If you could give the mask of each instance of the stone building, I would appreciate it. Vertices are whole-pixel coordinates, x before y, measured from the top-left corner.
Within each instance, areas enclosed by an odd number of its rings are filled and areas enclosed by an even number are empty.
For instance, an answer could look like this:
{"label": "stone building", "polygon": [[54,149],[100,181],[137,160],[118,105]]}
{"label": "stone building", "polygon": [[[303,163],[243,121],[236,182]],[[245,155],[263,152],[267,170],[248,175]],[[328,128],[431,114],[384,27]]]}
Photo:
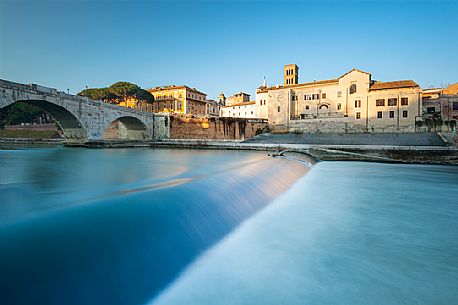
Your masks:
{"label": "stone building", "polygon": [[256,101],[266,101],[269,124],[276,131],[328,132],[408,132],[415,131],[415,121],[422,115],[422,92],[418,84],[411,80],[406,80],[387,82],[374,81],[371,74],[357,69],[352,70],[336,78],[303,83],[298,83],[298,72],[299,68],[295,65],[286,65],[284,69],[284,84],[272,87],[258,87],[256,94]]}
{"label": "stone building", "polygon": [[433,131],[452,132],[456,130],[458,119],[458,82],[444,89],[438,88],[423,90],[423,111],[421,129],[429,131]]}
{"label": "stone building", "polygon": [[238,104],[251,101],[250,100],[250,95],[246,93],[242,92],[240,92],[233,95],[226,99],[225,106],[233,106],[234,104]]}
{"label": "stone building", "polygon": [[221,108],[224,104],[222,102],[213,100],[209,99],[211,100],[207,100],[207,107],[206,112],[207,116],[212,117],[219,117],[220,115]]}
{"label": "stone building", "polygon": [[206,94],[197,90],[197,89],[186,86],[181,86],[169,85],[171,86],[156,87],[148,90],[154,97],[153,111],[157,113],[165,113],[190,114],[196,116],[207,116],[207,105]]}
{"label": "stone building", "polygon": [[109,103],[113,103],[119,106],[135,109],[143,111],[154,112],[154,104],[155,103],[137,99],[133,97],[129,97],[129,98],[123,100],[117,101],[112,101]]}
{"label": "stone building", "polygon": [[[226,100],[226,106],[221,107],[221,111],[220,116],[223,117],[241,118],[258,119],[267,119],[267,106],[266,99],[260,100],[265,97],[257,93],[255,101],[250,100],[250,95],[242,92],[233,95]],[[265,88],[265,81],[264,86]]]}
{"label": "stone building", "polygon": [[257,106],[255,101],[248,101],[244,102],[232,104],[231,106],[225,106],[221,107],[221,111],[220,116],[222,117],[245,118],[255,119],[260,118],[259,111],[259,107]]}

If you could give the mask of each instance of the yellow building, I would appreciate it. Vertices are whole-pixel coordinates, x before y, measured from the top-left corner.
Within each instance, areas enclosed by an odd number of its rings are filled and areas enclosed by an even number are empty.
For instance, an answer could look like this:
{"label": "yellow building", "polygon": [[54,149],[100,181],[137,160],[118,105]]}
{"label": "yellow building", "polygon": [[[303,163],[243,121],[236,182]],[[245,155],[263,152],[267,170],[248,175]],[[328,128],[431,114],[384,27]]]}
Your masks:
{"label": "yellow building", "polygon": [[119,102],[116,102],[117,105],[129,108],[137,109],[143,111],[154,112],[153,109],[153,103],[136,99],[137,98],[130,97],[126,99]]}
{"label": "yellow building", "polygon": [[167,113],[190,114],[196,116],[205,116],[207,113],[207,105],[206,94],[197,90],[197,89],[186,86],[181,86],[169,85],[171,86],[156,87],[148,90],[154,97],[155,101],[153,107],[154,112],[159,113]]}

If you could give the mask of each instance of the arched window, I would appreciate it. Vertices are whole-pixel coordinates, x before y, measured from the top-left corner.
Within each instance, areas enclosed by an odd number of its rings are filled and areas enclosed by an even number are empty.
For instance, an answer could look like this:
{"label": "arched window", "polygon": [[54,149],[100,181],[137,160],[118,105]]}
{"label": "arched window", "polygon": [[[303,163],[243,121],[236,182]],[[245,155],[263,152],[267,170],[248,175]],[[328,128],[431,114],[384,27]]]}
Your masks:
{"label": "arched window", "polygon": [[352,84],[350,87],[349,93],[352,94],[356,92],[357,88],[356,84]]}
{"label": "arched window", "polygon": [[327,109],[330,107],[326,104],[323,104],[319,106],[319,109]]}

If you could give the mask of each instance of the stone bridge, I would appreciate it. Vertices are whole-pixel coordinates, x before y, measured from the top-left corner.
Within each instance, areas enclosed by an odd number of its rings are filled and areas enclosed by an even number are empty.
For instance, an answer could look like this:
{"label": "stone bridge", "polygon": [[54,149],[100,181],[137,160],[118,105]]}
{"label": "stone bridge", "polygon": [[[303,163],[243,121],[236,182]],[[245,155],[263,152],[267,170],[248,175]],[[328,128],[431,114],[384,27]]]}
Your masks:
{"label": "stone bridge", "polygon": [[25,102],[39,107],[53,116],[61,129],[67,142],[87,142],[104,140],[105,131],[109,128],[118,128],[119,138],[129,140],[152,140],[168,138],[170,122],[168,115],[148,112],[109,104],[84,97],[67,94],[54,89],[34,84],[20,84],[0,79],[0,108],[6,107],[16,102]]}

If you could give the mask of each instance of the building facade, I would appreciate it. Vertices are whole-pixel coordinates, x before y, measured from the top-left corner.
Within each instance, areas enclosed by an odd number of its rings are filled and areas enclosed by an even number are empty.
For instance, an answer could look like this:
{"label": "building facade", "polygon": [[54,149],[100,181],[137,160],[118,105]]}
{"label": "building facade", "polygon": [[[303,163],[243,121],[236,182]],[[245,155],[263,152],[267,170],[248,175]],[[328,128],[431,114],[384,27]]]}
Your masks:
{"label": "building facade", "polygon": [[207,105],[206,113],[208,117],[218,117],[220,116],[221,108],[224,104],[221,102],[213,100],[207,100]]}
{"label": "building facade", "polygon": [[423,90],[423,114],[421,128],[427,131],[433,131],[452,132],[456,131],[458,119],[458,82],[444,89],[439,88]]}
{"label": "building facade", "polygon": [[284,69],[284,85],[280,86],[258,88],[256,95],[256,101],[266,101],[268,121],[274,129],[286,131],[321,132],[406,132],[415,131],[415,123],[422,114],[422,92],[418,84],[410,80],[406,80],[390,82],[379,82],[372,80],[371,74],[357,69],[352,70],[337,78],[305,83],[296,83],[298,78],[298,68],[293,65],[287,65]]}
{"label": "building facade", "polygon": [[233,95],[226,99],[225,106],[233,106],[234,104],[238,104],[251,101],[250,100],[250,95],[246,93],[242,92],[240,92]]}
{"label": "building facade", "polygon": [[237,103],[230,106],[225,106],[221,107],[221,112],[220,117],[224,117],[243,118],[256,119],[260,118],[259,112],[259,108],[255,101],[249,101],[247,102]]}
{"label": "building facade", "polygon": [[153,104],[153,111],[157,113],[165,113],[188,114],[196,116],[207,116],[207,105],[206,94],[197,90],[197,89],[186,86],[178,86],[172,85],[170,86],[157,87],[147,90],[153,95],[155,100]]}
{"label": "building facade", "polygon": [[[250,95],[242,92],[230,96],[226,101],[226,106],[221,107],[221,111],[220,116],[223,117],[243,118],[252,119],[267,119],[267,98],[263,95],[257,93],[255,101],[250,100]],[[265,88],[265,84],[261,88]]]}

